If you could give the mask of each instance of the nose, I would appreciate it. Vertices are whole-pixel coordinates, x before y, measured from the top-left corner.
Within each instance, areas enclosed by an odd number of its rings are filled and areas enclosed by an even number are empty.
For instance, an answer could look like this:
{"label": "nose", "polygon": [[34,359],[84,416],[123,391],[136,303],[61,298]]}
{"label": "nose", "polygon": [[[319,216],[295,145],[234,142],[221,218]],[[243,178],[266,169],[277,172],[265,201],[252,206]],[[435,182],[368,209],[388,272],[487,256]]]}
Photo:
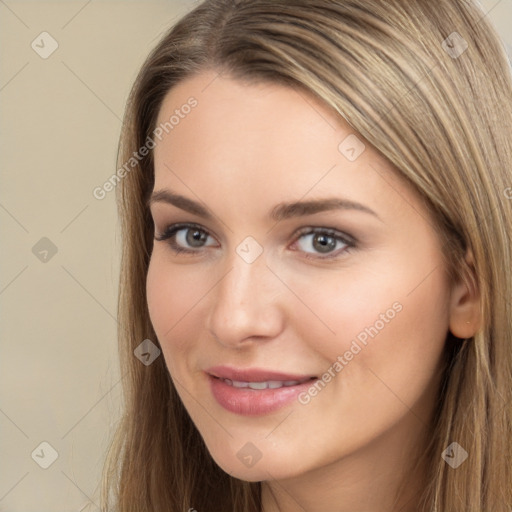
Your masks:
{"label": "nose", "polygon": [[233,255],[227,260],[223,276],[213,290],[210,299],[210,308],[207,321],[207,328],[216,340],[226,347],[235,348],[244,347],[255,341],[268,340],[277,337],[283,328],[285,314],[282,300],[286,296],[283,292],[283,285],[267,266],[264,252],[252,263],[247,262],[233,250]]}

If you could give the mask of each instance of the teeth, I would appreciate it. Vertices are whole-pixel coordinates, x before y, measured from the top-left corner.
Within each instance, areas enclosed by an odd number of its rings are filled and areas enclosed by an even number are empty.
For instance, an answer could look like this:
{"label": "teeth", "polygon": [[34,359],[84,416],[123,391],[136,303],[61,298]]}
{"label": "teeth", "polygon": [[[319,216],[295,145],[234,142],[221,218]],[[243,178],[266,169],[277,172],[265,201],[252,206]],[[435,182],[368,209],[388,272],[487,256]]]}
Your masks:
{"label": "teeth", "polygon": [[260,390],[268,388],[268,383],[266,382],[251,382],[247,384],[250,389]]}
{"label": "teeth", "polygon": [[225,380],[232,385],[234,387],[241,388],[245,388],[249,387],[249,383],[248,382],[236,381],[231,381],[228,379]]}
{"label": "teeth", "polygon": [[237,388],[249,388],[254,390],[273,389],[277,389],[283,387],[287,387],[297,385],[304,381],[273,381],[257,382],[253,382],[233,381],[229,379],[221,379],[228,384]]}

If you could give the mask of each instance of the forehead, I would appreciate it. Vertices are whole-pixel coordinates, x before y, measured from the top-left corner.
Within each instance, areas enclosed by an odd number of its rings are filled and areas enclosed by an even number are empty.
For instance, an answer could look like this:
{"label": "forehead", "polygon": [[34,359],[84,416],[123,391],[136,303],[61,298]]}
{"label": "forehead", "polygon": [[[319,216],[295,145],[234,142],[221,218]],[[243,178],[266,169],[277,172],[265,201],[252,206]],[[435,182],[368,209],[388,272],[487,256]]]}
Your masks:
{"label": "forehead", "polygon": [[[272,149],[274,154],[297,145],[305,137],[313,141],[323,137],[331,131],[352,132],[349,126],[332,113],[328,112],[326,107],[306,92],[270,82],[249,83],[218,75],[213,72],[205,72],[182,82],[168,92],[160,109],[157,124],[163,126],[167,123],[168,133],[164,134],[164,138],[168,139],[167,146],[179,146],[190,134],[190,128],[194,131],[195,137],[203,151],[208,150],[212,145],[231,144],[234,155],[237,143],[243,143],[246,151],[260,152]],[[191,103],[195,104],[193,108],[187,107]],[[161,144],[156,153],[162,148]]]}
{"label": "forehead", "polygon": [[[309,93],[274,83],[245,83],[211,72],[205,72],[181,82],[166,95],[159,112],[157,125],[167,128],[155,148],[155,189],[167,187],[184,194],[191,192],[201,198],[214,197],[227,199],[226,193],[239,195],[239,210],[249,209],[250,198],[259,197],[260,202],[276,203],[283,200],[296,200],[306,195],[310,198],[338,195],[362,202],[373,203],[372,208],[391,208],[397,210],[411,204],[413,192],[398,175],[387,160],[377,151],[342,118]],[[229,198],[234,205],[235,197]]]}

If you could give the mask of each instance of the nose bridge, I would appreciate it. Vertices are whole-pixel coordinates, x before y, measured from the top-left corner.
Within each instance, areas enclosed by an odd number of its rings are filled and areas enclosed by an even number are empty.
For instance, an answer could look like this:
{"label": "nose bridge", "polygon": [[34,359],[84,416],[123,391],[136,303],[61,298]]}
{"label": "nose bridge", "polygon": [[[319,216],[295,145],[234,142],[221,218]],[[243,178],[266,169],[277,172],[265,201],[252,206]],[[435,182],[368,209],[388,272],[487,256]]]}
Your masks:
{"label": "nose bridge", "polygon": [[253,261],[247,260],[235,252],[228,260],[226,265],[229,271],[221,281],[218,286],[217,303],[229,308],[229,307],[246,309],[252,305],[256,305],[260,302],[264,302],[265,289],[268,289],[268,275],[270,272],[266,265],[265,257],[261,255]]}
{"label": "nose bridge", "polygon": [[213,302],[210,310],[209,327],[216,337],[225,343],[236,343],[252,336],[271,336],[275,335],[280,326],[278,307],[276,303],[277,292],[274,288],[278,286],[277,280],[266,265],[266,259],[263,251],[254,258],[253,248],[243,251],[248,248],[242,242],[226,261],[226,270],[216,287],[216,291],[213,295]]}

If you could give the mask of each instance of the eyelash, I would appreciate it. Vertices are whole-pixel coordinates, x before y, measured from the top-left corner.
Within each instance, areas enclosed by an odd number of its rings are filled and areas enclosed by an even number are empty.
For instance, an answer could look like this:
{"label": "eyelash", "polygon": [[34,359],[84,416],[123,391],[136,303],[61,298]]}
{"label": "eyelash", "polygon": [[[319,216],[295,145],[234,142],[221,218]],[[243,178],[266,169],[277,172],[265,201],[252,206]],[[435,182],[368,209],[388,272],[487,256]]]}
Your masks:
{"label": "eyelash", "polygon": [[[341,241],[346,247],[340,250],[331,252],[326,256],[315,256],[308,252],[304,252],[305,257],[309,259],[324,260],[334,259],[345,253],[349,252],[356,247],[357,241],[351,236],[342,233],[336,230],[322,227],[307,227],[299,230],[294,239],[295,244],[301,237],[312,234],[323,234],[333,238],[337,241]],[[174,237],[177,232],[186,229],[195,229],[204,233],[208,236],[212,236],[207,231],[197,224],[189,223],[176,223],[168,226],[163,233],[155,236],[155,240],[160,241],[167,241],[173,251],[177,254],[183,253],[191,255],[196,254],[201,250],[190,250],[177,245]]]}

